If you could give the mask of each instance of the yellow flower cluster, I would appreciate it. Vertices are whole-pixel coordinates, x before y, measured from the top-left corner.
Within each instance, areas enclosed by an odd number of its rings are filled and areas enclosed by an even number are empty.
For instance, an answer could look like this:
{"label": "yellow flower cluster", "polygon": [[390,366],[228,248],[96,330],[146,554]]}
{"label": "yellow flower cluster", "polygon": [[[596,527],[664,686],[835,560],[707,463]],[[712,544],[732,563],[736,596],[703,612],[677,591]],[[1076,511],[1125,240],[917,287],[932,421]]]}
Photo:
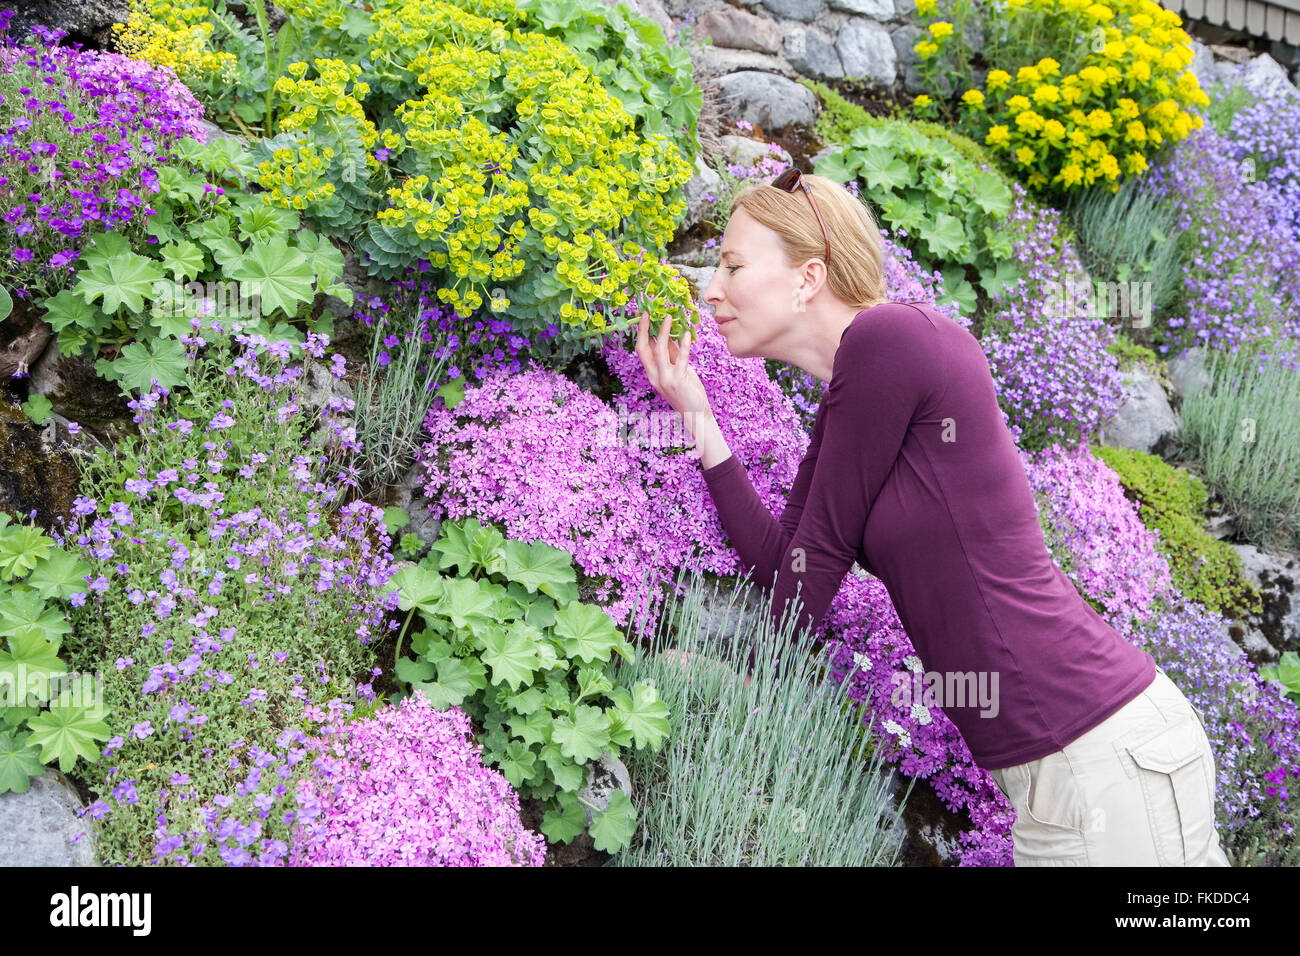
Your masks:
{"label": "yellow flower cluster", "polygon": [[[1152,0],[1002,0],[1005,9],[1022,8],[1043,19],[1049,33],[1087,37],[1090,42],[1076,69],[1063,76],[1060,63],[1049,56],[1014,70],[990,69],[983,90],[966,90],[961,97],[986,144],[1014,158],[1031,186],[1088,187],[1100,181],[1115,187],[1121,174],[1136,175],[1148,169],[1147,154],[1165,143],[1183,139],[1204,122],[1185,108],[1210,102],[1192,73],[1185,69],[1192,58],[1189,36],[1181,29],[1181,18]],[[931,57],[940,47],[932,41],[951,35],[951,23],[930,23],[930,37],[915,46],[918,57]],[[917,4],[933,11],[933,0]]]}
{"label": "yellow flower cluster", "polygon": [[211,10],[208,6],[163,0],[131,0],[127,24],[113,24],[117,48],[123,55],[159,66],[171,68],[183,81],[212,81],[225,82],[233,79],[237,61],[234,54],[213,49],[212,34],[215,26],[210,18]]}
{"label": "yellow flower cluster", "polygon": [[[366,83],[356,81],[361,67],[338,60],[321,58],[314,61],[317,79],[305,79],[308,67],[303,61],[287,65],[288,75],[275,80],[274,89],[282,104],[293,108],[279,123],[276,131],[281,133],[306,132],[319,123],[348,141],[361,143],[369,171],[380,166],[372,151],[380,140],[380,135],[365,114],[361,102],[370,92]],[[317,149],[309,139],[295,151],[285,148],[276,149],[271,160],[259,163],[258,182],[267,191],[264,198],[268,204],[300,210],[331,200],[337,190],[327,177],[336,151],[328,146]],[[400,144],[400,137],[386,130],[382,141],[390,150]]]}
{"label": "yellow flower cluster", "polygon": [[[668,287],[685,302],[690,299],[685,283],[658,262],[633,262],[638,245],[612,238],[631,221],[640,224],[644,245],[661,248],[671,240],[684,203],[665,209],[662,196],[692,175],[677,149],[661,136],[647,142],[633,133],[633,120],[567,46],[548,36],[505,28],[519,17],[510,0],[482,0],[476,7],[494,20],[439,2],[390,3],[375,13],[376,31],[369,37],[371,61],[387,70],[404,71],[424,92],[396,110],[421,172],[389,190],[391,208],[379,212],[380,223],[418,236],[422,256],[454,277],[437,295],[464,317],[483,304],[480,288],[519,276],[525,267],[526,244],[556,259],[552,276],[571,296],[558,307],[561,322],[600,331],[605,319],[583,307],[583,302],[627,303],[625,288]],[[515,129],[500,133],[485,122],[511,106],[516,116]],[[517,172],[520,139],[527,139],[540,154]]]}

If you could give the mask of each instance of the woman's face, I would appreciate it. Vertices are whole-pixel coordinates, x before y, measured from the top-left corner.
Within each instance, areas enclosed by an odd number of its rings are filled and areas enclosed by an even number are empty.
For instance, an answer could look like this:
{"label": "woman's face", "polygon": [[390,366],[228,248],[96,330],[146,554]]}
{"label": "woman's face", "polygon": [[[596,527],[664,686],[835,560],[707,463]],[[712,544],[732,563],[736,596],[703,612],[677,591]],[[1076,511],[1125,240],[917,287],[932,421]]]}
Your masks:
{"label": "woman's face", "polygon": [[793,333],[797,315],[806,309],[802,270],[786,265],[777,233],[761,224],[742,209],[737,209],[731,217],[722,239],[720,264],[703,295],[704,302],[713,308],[715,320],[731,354],[737,357],[774,357],[780,350],[778,343]]}

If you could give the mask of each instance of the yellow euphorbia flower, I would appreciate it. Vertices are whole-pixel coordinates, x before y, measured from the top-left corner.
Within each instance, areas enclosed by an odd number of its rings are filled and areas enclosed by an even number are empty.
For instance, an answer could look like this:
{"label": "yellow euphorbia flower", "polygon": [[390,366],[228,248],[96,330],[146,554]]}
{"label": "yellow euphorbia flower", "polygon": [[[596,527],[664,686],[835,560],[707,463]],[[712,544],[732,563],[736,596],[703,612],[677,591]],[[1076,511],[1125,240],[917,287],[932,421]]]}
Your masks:
{"label": "yellow euphorbia flower", "polygon": [[951,35],[953,30],[952,22],[940,21],[928,25],[928,31],[934,38],[939,39]]}

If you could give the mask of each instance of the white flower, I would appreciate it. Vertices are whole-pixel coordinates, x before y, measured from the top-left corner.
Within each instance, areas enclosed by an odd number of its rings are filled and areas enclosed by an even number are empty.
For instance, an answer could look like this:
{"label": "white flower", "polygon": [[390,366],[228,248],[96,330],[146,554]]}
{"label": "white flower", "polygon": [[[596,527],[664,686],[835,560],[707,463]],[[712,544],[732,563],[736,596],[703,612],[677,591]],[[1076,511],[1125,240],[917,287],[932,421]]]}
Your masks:
{"label": "white flower", "polygon": [[863,671],[870,671],[873,667],[872,662],[868,656],[861,652],[854,652],[853,657],[853,661],[856,667]]}
{"label": "white flower", "polygon": [[899,745],[903,748],[910,748],[911,744],[911,740],[910,735],[904,732],[899,735]]}
{"label": "white flower", "polygon": [[930,711],[923,705],[919,703],[913,703],[911,711],[911,716],[921,724],[926,725],[930,723],[932,718]]}
{"label": "white flower", "polygon": [[922,663],[918,657],[914,655],[908,655],[903,659],[903,664],[910,670],[915,673],[921,673],[923,669]]}
{"label": "white flower", "polygon": [[886,732],[895,735],[903,733],[903,728],[893,720],[888,719],[883,722],[882,726]]}

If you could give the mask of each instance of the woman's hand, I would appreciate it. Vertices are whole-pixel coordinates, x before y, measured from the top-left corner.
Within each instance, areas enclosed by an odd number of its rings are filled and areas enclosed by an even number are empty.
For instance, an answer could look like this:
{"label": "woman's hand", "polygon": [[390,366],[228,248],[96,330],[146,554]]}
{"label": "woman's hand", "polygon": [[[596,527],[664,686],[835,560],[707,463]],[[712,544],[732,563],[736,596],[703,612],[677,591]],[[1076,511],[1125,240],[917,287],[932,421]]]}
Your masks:
{"label": "woman's hand", "polygon": [[669,404],[676,411],[685,415],[704,413],[711,410],[707,394],[695,370],[689,363],[691,336],[689,330],[684,333],[680,344],[669,337],[671,318],[665,318],[656,338],[649,337],[650,318],[648,313],[642,312],[638,327],[635,351],[642,362],[651,385]]}

